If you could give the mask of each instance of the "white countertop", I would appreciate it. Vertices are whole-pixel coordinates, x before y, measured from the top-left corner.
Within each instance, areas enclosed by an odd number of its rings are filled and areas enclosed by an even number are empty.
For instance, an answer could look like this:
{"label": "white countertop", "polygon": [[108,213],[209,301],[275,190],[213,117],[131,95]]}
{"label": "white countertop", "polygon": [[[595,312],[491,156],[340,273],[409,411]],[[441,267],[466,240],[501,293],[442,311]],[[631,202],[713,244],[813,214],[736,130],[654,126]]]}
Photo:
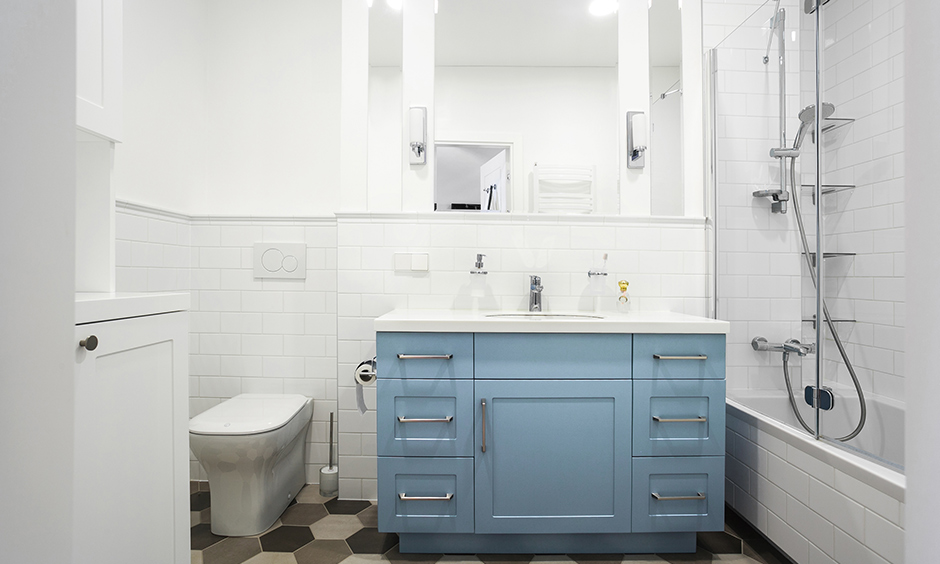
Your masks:
{"label": "white countertop", "polygon": [[376,319],[373,328],[378,332],[447,332],[502,333],[666,333],[689,334],[727,334],[730,329],[730,322],[670,312],[631,312],[626,314],[606,312],[546,312],[544,317],[523,317],[527,312],[494,311],[427,310],[402,309],[390,312]]}
{"label": "white countertop", "polygon": [[190,304],[190,293],[131,293],[83,292],[76,293],[75,304],[75,324],[80,324],[120,319],[172,312],[189,310]]}

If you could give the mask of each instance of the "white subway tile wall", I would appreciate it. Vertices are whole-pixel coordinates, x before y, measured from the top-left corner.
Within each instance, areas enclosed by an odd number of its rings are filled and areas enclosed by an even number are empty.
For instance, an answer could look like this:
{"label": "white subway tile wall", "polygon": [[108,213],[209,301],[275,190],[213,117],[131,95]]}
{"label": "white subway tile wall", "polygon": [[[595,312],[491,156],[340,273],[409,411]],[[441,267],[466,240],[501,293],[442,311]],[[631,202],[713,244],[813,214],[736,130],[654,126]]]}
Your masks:
{"label": "white subway tile wall", "polygon": [[[750,344],[754,337],[761,336],[774,343],[802,337],[801,310],[802,287],[797,229],[792,203],[787,214],[772,214],[770,198],[754,198],[753,191],[780,189],[780,162],[769,156],[770,148],[790,145],[792,138],[782,144],[779,123],[779,33],[771,40],[768,64],[763,63],[771,33],[769,23],[774,14],[775,3],[719,3],[706,1],[703,6],[707,29],[728,31],[718,46],[717,103],[718,278],[717,282],[718,318],[732,322],[727,351],[727,384],[730,396],[740,389],[785,389],[779,355],[754,351]],[[785,33],[787,132],[796,132],[800,99],[799,34]],[[802,13],[797,2],[785,0],[779,4],[787,12],[786,29],[799,29],[794,14]],[[799,361],[795,357],[791,359],[794,377],[800,377]]]}
{"label": "white subway tile wall", "polygon": [[[825,245],[827,252],[856,254],[828,260],[825,293],[833,318],[857,320],[837,325],[865,391],[903,401],[905,397],[903,361],[904,308],[904,179],[903,2],[899,0],[856,0],[852,2],[830,2],[823,11],[824,48],[822,62],[823,100],[836,105],[833,117],[854,118],[854,122],[823,137],[823,184],[852,184],[856,188],[835,193],[823,198]],[[852,383],[831,338],[826,341],[826,380],[848,386]],[[804,103],[813,103],[812,94],[804,84]],[[813,305],[804,302],[803,312],[812,311]],[[805,174],[804,183],[813,183],[813,175]],[[804,336],[808,336],[812,326],[804,324]],[[816,149],[807,138],[807,150]],[[807,214],[815,209],[807,205]]]}
{"label": "white subway tile wall", "polygon": [[[190,417],[240,393],[299,393],[314,399],[314,412],[307,440],[306,481],[317,484],[319,468],[328,463],[328,423],[331,410],[338,417],[336,403],[336,226],[333,217],[291,221],[279,220],[190,218],[120,203],[117,210],[117,290],[122,291],[187,291],[191,292],[190,331]],[[252,246],[259,241],[304,242],[307,247],[307,280],[254,279]],[[191,479],[204,480],[207,475],[190,454]]]}
{"label": "white subway tile wall", "polygon": [[[699,315],[707,314],[709,263],[704,220],[660,220],[597,216],[564,218],[552,216],[454,214],[339,214],[337,218],[279,219],[187,218],[124,203],[118,207],[118,244],[126,250],[141,242],[149,245],[136,261],[128,251],[118,255],[119,291],[179,290],[191,292],[190,413],[192,417],[227,398],[244,392],[299,393],[315,398],[315,409],[308,442],[307,481],[317,483],[319,467],[327,463],[329,411],[337,413],[341,498],[376,499],[376,444],[375,387],[363,389],[367,413],[359,415],[353,372],[357,364],[375,355],[374,318],[399,307],[442,309],[526,309],[528,274],[542,275],[545,307],[560,310],[615,310],[617,279],[628,279],[634,309],[667,310]],[[254,280],[252,249],[255,241],[305,241],[307,245],[307,280]],[[470,297],[470,274],[477,253],[486,253],[487,284],[484,298]],[[602,254],[608,253],[607,294],[597,297],[588,290],[587,270],[602,266]],[[394,253],[427,253],[429,271],[395,271]],[[149,286],[150,271],[174,271],[174,285]],[[191,479],[206,479],[195,459],[191,460]],[[177,238],[169,240],[170,225],[174,226]],[[158,275],[151,278],[162,281],[170,277]]]}
{"label": "white subway tile wall", "polygon": [[903,502],[874,488],[839,470],[827,465],[798,449],[744,421],[729,415],[726,445],[726,501],[780,547],[799,564],[827,562],[846,564],[902,564],[904,560],[903,541],[904,537]]}

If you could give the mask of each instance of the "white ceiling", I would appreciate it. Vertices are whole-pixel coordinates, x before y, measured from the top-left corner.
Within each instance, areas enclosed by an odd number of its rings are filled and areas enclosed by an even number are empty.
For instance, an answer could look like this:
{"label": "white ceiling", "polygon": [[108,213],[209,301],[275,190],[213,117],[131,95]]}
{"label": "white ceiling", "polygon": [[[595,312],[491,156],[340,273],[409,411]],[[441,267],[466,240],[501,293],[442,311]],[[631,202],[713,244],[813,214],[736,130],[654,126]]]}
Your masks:
{"label": "white ceiling", "polygon": [[[436,60],[438,65],[463,66],[617,66],[617,15],[598,17],[590,15],[588,8],[591,0],[439,0],[439,9],[436,19]],[[650,65],[655,66],[678,66],[680,59],[680,33],[677,0],[653,0],[650,16]],[[401,66],[401,12],[388,8],[384,0],[375,0],[370,12],[370,63],[374,66]]]}

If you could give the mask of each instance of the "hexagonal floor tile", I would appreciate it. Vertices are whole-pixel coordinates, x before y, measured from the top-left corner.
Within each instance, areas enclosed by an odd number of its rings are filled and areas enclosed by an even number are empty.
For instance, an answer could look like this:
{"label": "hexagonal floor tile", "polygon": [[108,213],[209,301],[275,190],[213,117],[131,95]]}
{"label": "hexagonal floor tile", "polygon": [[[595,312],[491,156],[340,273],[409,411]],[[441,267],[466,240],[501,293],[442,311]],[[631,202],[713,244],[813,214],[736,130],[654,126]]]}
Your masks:
{"label": "hexagonal floor tile", "polygon": [[198,525],[191,527],[191,550],[203,550],[225,539],[226,537],[216,535],[211,533],[210,524],[198,524]]}
{"label": "hexagonal floor tile", "polygon": [[331,515],[343,514],[344,515],[353,515],[357,514],[371,506],[370,502],[366,501],[346,500],[333,499],[324,503],[324,505]]}
{"label": "hexagonal floor tile", "polygon": [[294,552],[315,539],[309,527],[305,526],[298,526],[284,525],[267,533],[260,537],[261,546],[263,551],[268,552]]}
{"label": "hexagonal floor tile", "polygon": [[229,537],[213,545],[202,552],[203,560],[203,564],[240,564],[262,551],[257,538],[245,538]]}
{"label": "hexagonal floor tile", "polygon": [[344,540],[361,530],[363,526],[360,520],[354,515],[329,515],[312,524],[310,528],[315,538],[326,540],[330,539],[335,540]]}
{"label": "hexagonal floor tile", "polygon": [[353,553],[344,540],[321,540],[317,539],[303,547],[293,554],[298,564],[337,564],[345,559]]}
{"label": "hexagonal floor tile", "polygon": [[308,526],[329,515],[323,504],[316,504],[298,503],[287,508],[280,518],[281,522],[286,525],[299,525]]}
{"label": "hexagonal floor tile", "polygon": [[394,533],[381,533],[375,528],[364,528],[346,539],[347,544],[354,553],[383,554],[387,552],[393,547],[398,544],[398,535]]}
{"label": "hexagonal floor tile", "polygon": [[295,557],[292,553],[276,552],[263,552],[245,561],[243,564],[297,564]]}
{"label": "hexagonal floor tile", "polygon": [[426,554],[414,553],[404,554],[400,553],[398,544],[385,553],[385,558],[396,564],[436,564],[442,558],[443,554]]}
{"label": "hexagonal floor tile", "polygon": [[356,515],[362,523],[364,527],[368,527],[377,528],[378,522],[377,505],[372,505]]}

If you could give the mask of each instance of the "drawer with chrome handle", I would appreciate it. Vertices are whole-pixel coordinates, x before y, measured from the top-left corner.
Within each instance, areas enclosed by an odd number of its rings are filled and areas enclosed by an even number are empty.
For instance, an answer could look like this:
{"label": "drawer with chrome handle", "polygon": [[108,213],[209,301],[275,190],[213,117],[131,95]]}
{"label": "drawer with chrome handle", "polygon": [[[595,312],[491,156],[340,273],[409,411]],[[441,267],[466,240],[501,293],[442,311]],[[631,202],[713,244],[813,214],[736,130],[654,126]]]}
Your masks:
{"label": "drawer with chrome handle", "polygon": [[473,333],[399,333],[379,332],[376,336],[377,379],[472,379],[474,362],[473,349]]}
{"label": "drawer with chrome handle", "polygon": [[725,375],[725,336],[720,334],[635,334],[633,341],[633,379],[723,379]]}
{"label": "drawer with chrome handle", "polygon": [[724,526],[724,456],[712,456],[690,457],[633,457],[633,485],[632,532],[720,531]]}
{"label": "drawer with chrome handle", "polygon": [[710,379],[695,380],[675,379],[658,380],[633,380],[633,456],[681,456],[722,455],[725,451],[724,411],[725,407],[725,381]]}
{"label": "drawer with chrome handle", "polygon": [[379,379],[377,383],[377,454],[387,456],[472,456],[473,442],[473,380],[443,379],[439,380]]}
{"label": "drawer with chrome handle", "polygon": [[383,532],[412,533],[474,533],[474,497],[473,493],[474,461],[472,457],[393,457],[379,456],[377,464],[378,478],[378,529]]}

